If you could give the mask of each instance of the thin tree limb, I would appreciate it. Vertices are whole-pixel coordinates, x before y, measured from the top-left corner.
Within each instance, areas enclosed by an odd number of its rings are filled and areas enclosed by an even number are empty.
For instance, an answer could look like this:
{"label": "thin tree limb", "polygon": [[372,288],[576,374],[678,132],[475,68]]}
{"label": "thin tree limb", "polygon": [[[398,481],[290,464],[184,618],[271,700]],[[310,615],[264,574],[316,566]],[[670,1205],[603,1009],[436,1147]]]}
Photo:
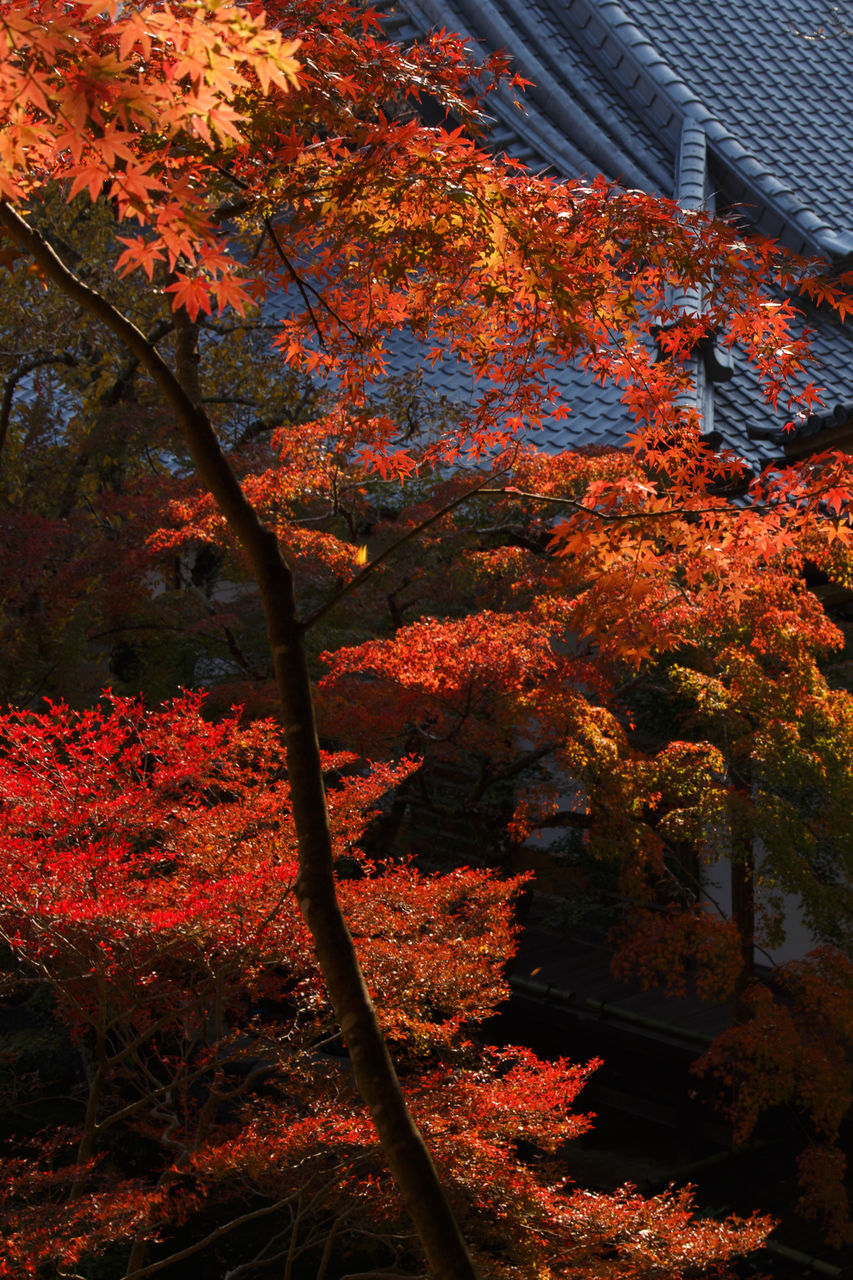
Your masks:
{"label": "thin tree limb", "polygon": [[16,245],[35,260],[47,279],[123,341],[156,383],[174,414],[203,485],[209,490],[251,563],[263,602],[282,715],[293,816],[299,847],[299,871],[295,890],[350,1057],[356,1085],[370,1112],[389,1167],[414,1224],[436,1280],[476,1280],[477,1273],[424,1140],[409,1111],[376,1016],[336,893],[332,842],[302,623],[297,618],[292,570],[282,555],[275,532],[266,527],[249,501],[220,446],[213,425],[204,408],[194,402],[168,364],[137,327],[105,297],[79,279],[64,263],[48,242],[7,201],[0,201],[0,222]]}
{"label": "thin tree limb", "polygon": [[301,623],[306,631],[314,625],[345,597],[362,585],[383,562],[396,553],[398,549],[421,534],[426,529],[456,508],[480,493],[493,492],[485,488],[492,476],[487,476],[484,480],[450,501],[419,524],[414,526],[380,553],[355,576]]}

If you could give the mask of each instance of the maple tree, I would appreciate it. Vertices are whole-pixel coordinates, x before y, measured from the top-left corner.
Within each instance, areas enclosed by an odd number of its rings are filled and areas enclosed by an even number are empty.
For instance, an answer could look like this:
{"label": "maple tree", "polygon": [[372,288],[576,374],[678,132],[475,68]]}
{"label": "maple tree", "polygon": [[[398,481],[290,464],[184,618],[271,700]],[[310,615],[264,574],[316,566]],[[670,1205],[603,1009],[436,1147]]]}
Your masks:
{"label": "maple tree", "polygon": [[[419,1261],[340,1050],[340,1037],[292,891],[298,857],[280,730],[271,722],[203,719],[200,697],[186,695],[155,713],[126,698],[80,713],[57,704],[41,715],[12,712],[1,720],[0,798],[9,864],[0,893],[0,935],[16,960],[19,1009],[28,1010],[30,988],[50,990],[55,999],[48,1044],[75,1047],[80,1065],[60,1076],[77,1110],[46,1140],[30,1117],[44,1111],[52,1074],[44,1059],[24,1076],[8,1109],[18,1144],[5,1164],[0,1219],[3,1275],[85,1274],[99,1256],[127,1278],[147,1276],[194,1258],[241,1275],[287,1258],[331,1273],[364,1254],[405,1274]],[[723,1274],[730,1258],[762,1241],[766,1221],[701,1222],[682,1193],[645,1199],[628,1189],[610,1196],[574,1190],[559,1173],[555,1152],[590,1124],[572,1105],[591,1069],[540,1061],[528,1050],[487,1048],[471,1040],[473,1028],[506,997],[505,963],[513,941],[512,899],[521,884],[465,869],[423,879],[408,863],[371,864],[356,843],[376,803],[416,762],[390,767],[341,753],[324,757],[340,895],[388,1038],[402,1067],[408,1101],[428,1134],[483,1276],[560,1273],[579,1277]]]}
{"label": "maple tree", "polygon": [[[177,683],[192,683],[194,666],[206,652],[210,666],[236,655],[251,671],[263,663],[256,643],[245,656],[235,647],[232,628],[209,594],[210,575],[217,567],[210,548],[197,550],[181,564],[163,556],[154,564],[144,542],[161,520],[162,502],[174,495],[175,473],[187,460],[156,397],[136,361],[95,322],[89,323],[58,293],[46,290],[21,256],[0,275],[0,324],[2,331],[3,422],[0,426],[0,487],[4,536],[9,552],[2,571],[2,697],[24,705],[44,695],[85,703],[98,696],[106,665],[124,690],[143,689],[154,701],[173,692]],[[205,403],[229,413],[229,430],[249,449],[260,430],[300,417],[318,398],[304,379],[282,375],[279,359],[258,349],[264,330],[256,321],[236,316],[216,327],[219,346],[215,367],[205,380]],[[109,206],[68,205],[55,190],[49,204],[53,232],[76,262],[87,252],[96,255],[88,279],[108,293],[117,286],[106,248],[116,225]],[[134,318],[166,348],[174,338],[169,308],[158,291],[138,287],[133,296]],[[160,590],[151,591],[155,571]]]}
{"label": "maple tree", "polygon": [[[618,668],[673,650],[697,612],[740,608],[744,559],[772,569],[822,539],[814,519],[824,497],[835,514],[828,557],[847,555],[848,462],[837,456],[762,478],[735,509],[719,489],[744,470],[736,457],[711,455],[678,398],[687,378],[681,361],[700,339],[738,342],[755,364],[774,403],[803,368],[807,348],[792,335],[795,307],[766,295],[767,280],[845,307],[842,291],[768,242],[745,239],[732,227],[637,192],[533,176],[477,148],[482,95],[505,70],[498,58],[477,67],[457,38],[442,33],[407,51],[383,41],[373,16],[336,4],[98,4],[13,0],[0,16],[0,188],[5,268],[29,270],[110,334],[158,394],[183,443],[171,446],[163,482],[177,529],[160,535],[163,546],[221,540],[224,519],[261,592],[285,736],[289,794],[300,849],[296,890],[365,1101],[436,1275],[470,1275],[471,1265],[394,1077],[335,893],[333,855],[305,648],[305,634],[359,589],[375,590],[387,562],[384,552],[365,563],[355,523],[336,486],[352,460],[385,483],[473,460],[492,473],[445,477],[448,492],[386,540],[410,548],[415,532],[482,498],[563,504],[567,519],[538,533],[557,552],[544,577],[569,578],[560,593],[544,590],[539,566],[506,547],[501,571],[530,606],[445,622],[415,622],[391,644],[334,656],[335,680],[357,668],[401,689],[400,712],[431,699],[422,737],[452,738],[487,725],[493,764],[484,784],[514,777],[518,727],[534,736],[530,746],[582,780],[597,816],[615,812],[618,843],[629,863],[656,822],[629,822],[655,778],[632,765],[615,704]],[[254,458],[228,444],[205,405],[204,371],[222,349],[212,312],[276,306],[289,299],[276,325],[275,349],[297,376],[324,377],[329,404],[315,422],[301,420]],[[564,460],[555,480],[517,445],[519,432],[564,411],[548,374],[562,360],[577,360],[593,376],[618,380],[639,424],[632,457]],[[392,404],[372,393],[401,330],[432,360],[471,370],[472,397],[412,447]],[[98,235],[75,261],[58,229],[66,204],[96,211]],[[702,317],[683,313],[674,298],[700,282],[707,302]],[[417,110],[427,99],[451,120],[448,127],[422,125]],[[203,492],[177,495],[186,452]],[[471,557],[463,570],[485,589],[497,570]],[[535,796],[516,819],[518,831],[543,820]],[[333,508],[327,527],[311,528],[312,504]],[[295,569],[307,568],[307,608],[295,596]],[[577,653],[559,649],[568,627],[586,640]],[[398,628],[406,609],[395,585],[391,613]],[[370,481],[355,479],[350,491],[356,510]],[[497,706],[483,696],[486,678],[501,686]],[[449,638],[460,660],[444,671]]]}
{"label": "maple tree", "polygon": [[[804,538],[771,553],[731,509],[733,583],[707,578],[700,592],[675,588],[660,521],[656,521],[656,556],[638,581],[634,537],[657,494],[635,462],[616,454],[534,459],[518,470],[484,520],[443,534],[458,582],[467,577],[470,601],[484,595],[501,609],[412,622],[390,636],[324,655],[329,669],[320,684],[321,721],[353,745],[384,744],[388,753],[417,749],[426,761],[464,762],[463,785],[442,796],[440,767],[403,784],[410,807],[492,826],[484,846],[494,860],[507,829],[515,842],[542,828],[573,832],[574,883],[562,872],[566,893],[582,887],[596,861],[614,868],[606,914],[613,920],[616,972],[682,996],[688,991],[737,1004],[738,1022],[698,1065],[719,1075],[738,1138],[750,1136],[763,1112],[784,1103],[794,1109],[809,1136],[799,1164],[804,1174],[801,1208],[840,1246],[850,1235],[839,1128],[850,1107],[850,828],[851,694],[832,685],[819,664],[843,642],[840,632],[802,581],[803,563],[834,547],[834,528],[810,528]],[[573,505],[576,488],[606,475],[632,474],[637,521],[623,533],[626,560],[617,558],[618,542],[587,538],[582,555],[549,558],[537,544],[532,472],[540,497]],[[819,947],[810,960],[773,965],[770,953],[785,942],[789,902],[795,901]],[[514,544],[485,550],[482,535]],[[769,976],[756,971],[755,954],[772,965]],[[506,780],[515,783],[512,803],[506,807]]]}

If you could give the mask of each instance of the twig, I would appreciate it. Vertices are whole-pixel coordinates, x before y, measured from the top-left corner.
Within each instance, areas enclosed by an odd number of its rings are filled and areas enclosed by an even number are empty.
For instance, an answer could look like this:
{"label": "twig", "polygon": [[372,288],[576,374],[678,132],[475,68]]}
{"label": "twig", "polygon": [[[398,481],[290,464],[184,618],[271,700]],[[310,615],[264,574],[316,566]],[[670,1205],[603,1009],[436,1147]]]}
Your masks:
{"label": "twig", "polygon": [[[697,508],[675,507],[666,510],[654,512],[641,511],[633,512],[607,512],[587,506],[573,498],[542,494],[514,489],[493,489],[485,488],[481,491],[485,494],[516,498],[521,498],[542,503],[566,506],[580,513],[605,521],[628,521],[648,519],[663,519],[683,515],[720,514],[728,509],[723,506]],[[763,504],[750,508],[756,510],[771,510],[779,504]]]}
{"label": "twig", "polygon": [[307,293],[309,289],[325,309],[333,318],[355,341],[359,342],[359,336],[334,310],[319,291],[308,282],[303,280],[297,272],[284,250],[269,218],[264,218],[264,226],[278,255],[288,271],[292,279],[299,290],[309,314],[321,347],[325,348],[326,342]]}
{"label": "twig", "polygon": [[375,570],[378,566],[392,555],[403,545],[417,536],[448,513],[480,493],[489,491],[485,487],[490,477],[486,477],[470,489],[450,501],[422,522],[409,530],[375,557],[368,565],[301,623],[303,630],[308,630],[347,595],[360,586]]}
{"label": "twig", "polygon": [[246,1224],[277,1212],[299,1197],[300,1192],[294,1192],[273,1204],[245,1214],[217,1228],[201,1240],[165,1258],[127,1273],[123,1280],[139,1280],[175,1264],[199,1252],[232,1231]]}
{"label": "twig", "polygon": [[69,352],[62,355],[47,355],[30,359],[18,367],[5,381],[0,409],[0,456],[4,448],[10,421],[15,390],[19,381],[37,368],[54,364],[63,364],[73,367],[78,363],[75,357]]}

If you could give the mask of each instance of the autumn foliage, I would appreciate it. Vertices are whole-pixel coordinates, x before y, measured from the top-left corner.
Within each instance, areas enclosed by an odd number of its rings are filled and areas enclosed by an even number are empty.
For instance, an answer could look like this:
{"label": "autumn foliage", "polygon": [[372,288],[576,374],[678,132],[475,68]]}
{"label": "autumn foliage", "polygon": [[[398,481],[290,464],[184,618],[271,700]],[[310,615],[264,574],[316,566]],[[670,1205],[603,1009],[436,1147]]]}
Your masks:
{"label": "autumn foliage", "polygon": [[[295,845],[279,736],[272,723],[204,720],[199,698],[187,696],[156,713],[118,698],[82,714],[57,705],[41,716],[11,714],[3,718],[0,798],[9,862],[0,902],[0,928],[16,978],[14,1000],[25,1015],[47,991],[53,999],[47,1038],[53,1057],[28,1066],[11,1109],[18,1147],[6,1166],[3,1207],[4,1275],[36,1276],[89,1266],[100,1253],[133,1276],[193,1256],[259,1268],[279,1255],[306,1259],[320,1273],[364,1254],[404,1268],[418,1256],[376,1152],[376,1138],[357,1097],[294,897]],[[520,884],[466,869],[424,879],[408,864],[374,865],[358,851],[359,832],[384,794],[414,766],[373,766],[354,756],[325,760],[342,898],[388,1036],[401,1063],[410,1102],[431,1141],[486,1276],[562,1268],[569,1250],[572,1275],[648,1276],[704,1273],[760,1239],[763,1227],[695,1223],[683,1197],[598,1196],[572,1189],[557,1173],[553,1153],[590,1124],[572,1105],[590,1069],[539,1061],[528,1050],[484,1048],[471,1041],[472,1029],[507,996],[503,968],[513,946],[512,900]],[[47,1136],[34,1120],[45,1108],[52,1065],[69,1097],[66,1122]]]}
{"label": "autumn foliage", "polygon": [[[801,1161],[805,1207],[845,1238],[839,1124],[849,1102],[852,699],[825,665],[843,638],[801,579],[806,566],[850,583],[850,460],[834,453],[752,477],[741,458],[711,448],[684,396],[697,343],[736,346],[760,377],[769,405],[793,414],[815,402],[796,301],[848,310],[845,283],[732,225],[639,192],[533,174],[484,150],[484,103],[499,81],[521,91],[500,57],[481,62],[445,31],[407,49],[386,42],[374,14],[325,0],[255,4],[10,0],[0,14],[0,205],[4,390],[0,408],[3,696],[18,705],[0,724],[0,790],[10,867],[0,905],[17,1009],[38,1001],[76,1117],[45,1137],[46,1075],[17,1043],[19,1087],[4,1220],[8,1273],[37,1276],[97,1265],[140,1278],[204,1252],[231,1275],[304,1261],[321,1277],[380,1262],[399,1271],[424,1265],[349,1072],[365,1094],[362,1005],[340,1038],[358,965],[335,986],[337,892],[405,1087],[483,1275],[671,1276],[712,1270],[759,1241],[764,1226],[691,1222],[684,1194],[597,1196],[564,1186],[557,1154],[587,1122],[569,1113],[586,1069],[475,1047],[473,1027],[503,1000],[517,880],[461,868],[428,880],[403,859],[406,820],[419,810],[470,821],[472,861],[508,868],[531,832],[564,825],[582,862],[615,869],[617,965],[647,982],[733,998],[741,1020],[707,1058],[733,1091],[726,1101],[744,1135],[770,1105],[792,1104],[814,1130]],[[567,414],[554,373],[565,362],[619,386],[637,427],[624,449],[547,455],[534,448],[538,425]],[[755,987],[754,949],[780,943],[783,895],[796,896],[823,949]],[[107,682],[157,695],[207,683],[219,720],[188,694],[156,711],[99,690]],[[707,894],[708,869],[732,867],[731,914]],[[468,381],[465,396],[442,398],[429,379],[436,366]],[[464,782],[450,812],[434,781],[447,766]],[[228,710],[236,692],[247,707],[279,713],[282,727]],[[400,350],[417,353],[414,374],[395,376]],[[314,694],[327,753],[319,757],[312,727]],[[701,316],[677,301],[701,285]]]}

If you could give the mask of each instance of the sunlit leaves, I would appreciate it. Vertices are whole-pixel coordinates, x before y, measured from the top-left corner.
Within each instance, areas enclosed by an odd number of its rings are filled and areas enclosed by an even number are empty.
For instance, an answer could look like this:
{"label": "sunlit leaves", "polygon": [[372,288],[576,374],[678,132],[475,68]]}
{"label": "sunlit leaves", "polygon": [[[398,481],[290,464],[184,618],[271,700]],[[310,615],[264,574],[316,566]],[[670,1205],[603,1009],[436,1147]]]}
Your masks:
{"label": "sunlit leaves", "polygon": [[[258,1252],[285,1237],[292,1257],[310,1256],[334,1226],[335,1248],[389,1250],[406,1271],[419,1265],[367,1114],[334,1047],[340,1046],[291,890],[294,838],[280,737],[273,724],[205,720],[200,699],[188,695],[155,712],[118,698],[81,714],[56,705],[43,715],[7,714],[0,723],[0,800],[9,860],[0,895],[0,930],[25,975],[49,988],[84,1060],[99,1067],[70,1086],[88,1103],[66,1130],[42,1136],[28,1131],[15,1159],[4,1164],[0,1219],[5,1261],[16,1275],[36,1277],[46,1266],[88,1266],[156,1230],[158,1260],[185,1251],[188,1228],[201,1259],[223,1261],[219,1243],[246,1220],[253,1220]],[[467,1222],[475,1255],[493,1280],[513,1280],[519,1266],[578,1278],[698,1275],[761,1242],[766,1222],[713,1224],[714,1246],[684,1197],[646,1201],[629,1191],[591,1197],[584,1212],[579,1192],[562,1192],[552,1155],[590,1125],[573,1104],[594,1064],[541,1063],[529,1049],[478,1048],[467,1037],[506,998],[505,964],[513,946],[512,897],[520,885],[468,870],[426,879],[404,863],[374,866],[358,852],[360,833],[381,795],[404,780],[415,764],[370,767],[350,755],[324,759],[345,910],[388,1033],[405,1068],[405,1091]]]}
{"label": "sunlit leaves", "polygon": [[[26,200],[49,181],[66,181],[68,200],[84,192],[94,201],[103,193],[113,201],[121,218],[133,218],[153,229],[146,246],[149,256],[164,248],[173,265],[178,252],[192,262],[205,245],[215,242],[205,195],[199,183],[203,162],[192,177],[185,143],[197,139],[213,150],[245,145],[247,116],[233,105],[234,96],[247,88],[256,73],[263,92],[289,90],[297,84],[296,40],[287,41],[261,14],[219,2],[166,8],[154,3],[111,15],[103,7],[55,4],[50,0],[13,0],[0,15],[0,101],[4,122],[0,137],[0,194],[12,201]],[[232,262],[219,278],[226,280],[235,273]],[[122,265],[131,267],[137,262],[126,252]]]}
{"label": "sunlit leaves", "polygon": [[[0,15],[0,191],[67,253],[49,195],[96,214],[121,246],[108,287],[125,317],[150,319],[149,304],[207,323],[215,311],[274,300],[276,351],[303,378],[327,378],[329,415],[282,430],[276,456],[237,456],[244,494],[300,572],[306,620],[323,619],[356,581],[384,596],[385,627],[328,655],[326,729],[401,762],[370,767],[353,757],[326,760],[336,850],[357,875],[341,889],[383,1020],[412,1062],[443,1054],[465,1061],[462,1023],[489,1013],[504,991],[499,967],[512,939],[507,890],[470,871],[425,884],[406,867],[373,867],[357,854],[363,824],[382,793],[412,778],[412,751],[475,766],[468,809],[504,787],[504,829],[517,841],[556,812],[560,771],[574,782],[575,806],[562,816],[587,836],[587,852],[617,856],[649,909],[674,844],[704,851],[725,826],[730,839],[776,834],[782,854],[771,870],[783,887],[807,884],[800,857],[837,840],[850,738],[849,704],[830,695],[816,665],[833,628],[794,583],[807,555],[822,552],[824,562],[843,573],[852,487],[848,461],[836,456],[760,477],[736,506],[725,496],[732,482],[747,482],[739,460],[707,446],[696,409],[685,410],[686,363],[702,342],[737,343],[757,369],[770,405],[787,396],[805,369],[795,307],[771,288],[798,282],[818,300],[847,305],[813,267],[704,215],[602,181],[562,183],[485,154],[478,146],[483,96],[505,74],[500,58],[476,67],[463,42],[442,32],[407,50],[384,42],[373,15],[336,3],[56,4],[53,0],[11,0]],[[146,1101],[182,1095],[182,1139],[199,1164],[207,1138],[191,1086],[222,1090],[223,1019],[246,1029],[246,1007],[271,993],[287,1007],[279,1037],[248,1022],[283,1071],[278,1129],[298,1132],[351,1172],[371,1142],[350,1091],[324,1060],[281,1068],[307,1027],[311,1047],[336,1034],[290,893],[296,843],[277,731],[271,726],[209,725],[189,698],[159,714],[118,702],[78,715],[8,715],[2,723],[9,874],[4,904],[6,938],[30,969],[53,985],[65,1017],[106,1062],[131,1072],[142,1044],[156,1081]],[[545,1146],[579,1129],[556,1112],[573,1099],[577,1073],[495,1063],[475,1081],[443,1071],[411,1085],[457,1187],[520,1239],[517,1263],[544,1273],[564,1264],[595,1217],[599,1250],[580,1261],[595,1273],[668,1273],[718,1257],[681,1203],[586,1202],[586,1219],[518,1162],[509,1141],[521,1136]],[[638,425],[630,453],[551,464],[524,455],[517,438],[552,416],[565,416],[553,379],[556,367],[576,361],[593,381],[616,383]],[[471,392],[428,436],[370,396],[389,368],[396,342],[467,375]],[[691,957],[716,965],[725,980],[731,933],[694,901],[632,935],[638,965],[684,978]],[[150,545],[162,553],[224,542],[223,518],[182,476],[174,453],[162,486],[174,499]],[[666,695],[682,701],[678,740],[645,751],[623,691],[663,664]],[[409,555],[418,524],[453,543],[430,575]],[[401,515],[398,498],[383,512],[377,486],[408,483],[424,511]],[[681,314],[673,297],[701,285],[707,306],[701,319]],[[436,476],[475,516],[412,486]],[[384,559],[398,524],[406,571],[393,579]],[[105,259],[96,237],[76,251],[83,277]],[[148,1114],[146,1135],[167,1147],[173,1118]],[[462,464],[473,459],[484,467],[476,491],[459,494]],[[426,127],[417,114],[425,97],[443,108],[450,121]],[[277,1130],[251,1134],[253,1177]],[[825,784],[834,821],[830,836],[813,796]],[[808,382],[786,406],[817,404]],[[757,1234],[717,1232],[729,1248]],[[825,900],[812,893],[809,910],[825,923]]]}

